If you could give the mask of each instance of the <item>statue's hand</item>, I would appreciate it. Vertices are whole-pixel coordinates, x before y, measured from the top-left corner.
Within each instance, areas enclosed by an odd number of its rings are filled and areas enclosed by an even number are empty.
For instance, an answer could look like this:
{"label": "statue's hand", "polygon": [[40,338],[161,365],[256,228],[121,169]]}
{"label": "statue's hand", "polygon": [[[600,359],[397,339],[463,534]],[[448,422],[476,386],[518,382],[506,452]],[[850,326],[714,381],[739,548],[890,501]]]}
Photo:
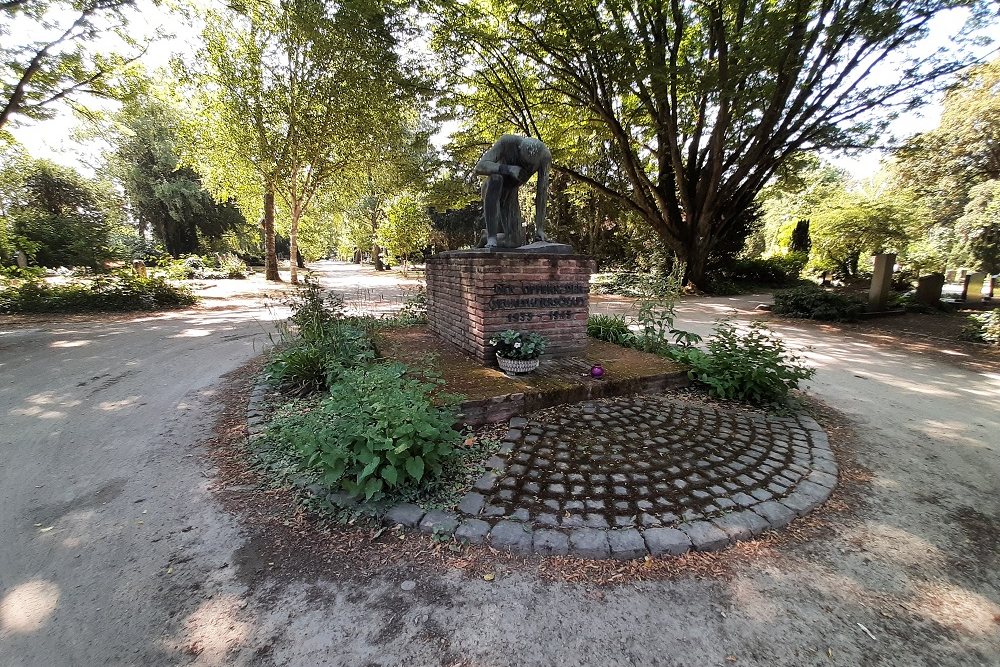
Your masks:
{"label": "statue's hand", "polygon": [[507,173],[509,176],[519,181],[521,180],[521,174],[522,168],[515,165],[505,165]]}

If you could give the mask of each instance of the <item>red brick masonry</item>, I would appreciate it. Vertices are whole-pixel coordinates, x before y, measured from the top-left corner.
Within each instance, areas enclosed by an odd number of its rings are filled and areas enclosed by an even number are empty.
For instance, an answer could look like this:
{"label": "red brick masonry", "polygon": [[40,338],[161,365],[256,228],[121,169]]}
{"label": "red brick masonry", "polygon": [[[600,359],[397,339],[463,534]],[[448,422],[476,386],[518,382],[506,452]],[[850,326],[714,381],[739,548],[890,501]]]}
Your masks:
{"label": "red brick masonry", "polygon": [[495,365],[494,353],[487,342],[492,335],[507,329],[538,332],[549,340],[546,355],[559,356],[581,352],[586,346],[586,325],[589,309],[589,278],[597,266],[592,258],[582,255],[471,251],[452,251],[433,256],[426,265],[429,326],[435,333],[489,365]]}

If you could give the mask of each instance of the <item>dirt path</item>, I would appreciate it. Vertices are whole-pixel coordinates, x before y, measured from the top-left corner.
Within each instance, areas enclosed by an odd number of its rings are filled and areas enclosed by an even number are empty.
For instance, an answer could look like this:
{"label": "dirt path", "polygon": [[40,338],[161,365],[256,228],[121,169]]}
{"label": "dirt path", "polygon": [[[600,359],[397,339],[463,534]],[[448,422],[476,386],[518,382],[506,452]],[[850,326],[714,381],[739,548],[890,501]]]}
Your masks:
{"label": "dirt path", "polygon": [[[950,364],[936,355],[918,355],[851,335],[830,335],[812,326],[782,326],[789,341],[811,348],[819,369],[811,391],[858,424],[853,456],[872,473],[853,517],[832,527],[822,539],[782,548],[778,554],[737,567],[729,577],[699,579],[688,574],[673,580],[599,588],[546,581],[530,573],[513,573],[488,582],[447,571],[394,565],[373,576],[329,577],[309,569],[293,572],[266,558],[270,550],[223,509],[209,488],[215,474],[204,454],[221,395],[220,378],[261,352],[271,313],[247,298],[193,311],[93,322],[0,324],[0,665],[633,665],[996,665],[1000,660],[1000,375]],[[389,277],[358,273],[347,265],[323,264],[320,280],[342,291],[377,289],[396,296],[405,293]],[[733,302],[710,300],[682,305],[682,325],[707,325]],[[417,582],[412,592],[400,589],[402,580]]]}

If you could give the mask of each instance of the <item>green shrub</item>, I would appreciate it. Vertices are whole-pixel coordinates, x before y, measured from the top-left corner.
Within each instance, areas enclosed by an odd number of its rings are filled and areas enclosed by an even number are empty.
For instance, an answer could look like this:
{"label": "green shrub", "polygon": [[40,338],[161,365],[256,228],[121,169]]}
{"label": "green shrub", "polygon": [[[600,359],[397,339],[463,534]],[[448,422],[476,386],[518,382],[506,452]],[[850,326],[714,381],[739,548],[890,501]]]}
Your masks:
{"label": "green shrub", "polygon": [[402,307],[395,317],[396,323],[403,326],[422,324],[427,323],[427,300],[426,289],[422,286],[413,293],[407,297]]}
{"label": "green shrub", "polygon": [[246,264],[238,257],[232,253],[224,253],[219,260],[219,270],[227,279],[245,279],[249,272]]}
{"label": "green shrub", "polygon": [[285,393],[301,396],[320,391],[327,387],[328,362],[328,352],[322,345],[306,341],[298,341],[285,348],[277,351],[270,360],[265,371],[270,382]]}
{"label": "green shrub", "polygon": [[858,299],[827,291],[814,286],[775,291],[773,313],[790,317],[832,321],[855,321],[865,310],[865,303]]}
{"label": "green shrub", "polygon": [[80,280],[64,284],[52,284],[42,281],[32,281],[0,289],[0,312],[8,313],[74,312],[101,311],[119,312],[180,307],[194,304],[196,299],[189,289],[172,285],[161,278],[140,278],[128,270],[109,276],[98,276],[91,280]]}
{"label": "green shrub", "polygon": [[634,296],[638,293],[642,282],[643,276],[639,273],[627,271],[612,271],[598,276],[592,284],[592,292],[596,294],[616,294]]}
{"label": "green shrub", "polygon": [[0,278],[5,278],[15,280],[36,280],[45,277],[45,269],[42,267],[28,267],[23,269],[17,266],[0,266]]}
{"label": "green shrub", "polygon": [[626,347],[633,347],[636,341],[636,336],[629,328],[624,316],[604,315],[593,315],[588,318],[587,325],[587,335],[594,338]]}
{"label": "green shrub", "polygon": [[289,319],[294,326],[299,337],[308,341],[321,340],[335,330],[333,325],[344,318],[344,311],[343,300],[339,295],[324,292],[316,283],[307,282],[305,286],[291,297],[286,303],[292,310],[292,314]]}
{"label": "green shrub", "polygon": [[635,317],[640,328],[634,346],[642,350],[652,352],[661,352],[674,345],[689,346],[701,341],[701,337],[696,334],[674,328],[676,316],[676,305],[683,291],[683,278],[685,271],[685,264],[675,260],[669,273],[652,276],[644,282],[635,304],[637,312]]}
{"label": "green shrub", "polygon": [[735,259],[720,269],[719,274],[723,280],[738,283],[749,283],[763,285],[785,285],[793,283],[798,280],[802,270],[808,260],[808,255],[804,253],[787,253],[789,254],[762,259]]}
{"label": "green shrub", "polygon": [[815,370],[805,365],[801,358],[789,352],[781,339],[775,336],[762,322],[751,323],[747,331],[741,333],[731,322],[723,321],[717,324],[707,346],[707,352],[692,348],[677,350],[670,356],[691,366],[689,377],[707,386],[710,394],[718,398],[747,401],[757,404],[779,403],[785,400],[790,390],[796,388],[799,382],[813,376]]}
{"label": "green shrub", "polygon": [[288,345],[276,351],[265,369],[270,382],[286,393],[301,396],[326,389],[336,383],[343,371],[369,363],[376,357],[370,329],[361,318],[345,318],[342,300],[337,295],[327,294],[314,284],[307,285],[287,302],[292,309],[290,320],[294,328],[294,336],[286,332],[282,334]]}
{"label": "green shrub", "polygon": [[276,352],[266,367],[266,372],[270,382],[286,393],[302,396],[328,388],[338,380],[345,369],[355,368],[375,360],[375,350],[369,332],[346,321],[334,321],[326,324],[321,334],[314,333],[308,338],[301,337],[293,340],[288,346]]}
{"label": "green shrub", "polygon": [[378,499],[390,490],[403,489],[423,484],[437,475],[445,463],[455,455],[455,446],[462,436],[452,428],[456,418],[451,409],[436,407],[430,397],[438,387],[438,383],[406,376],[405,365],[372,365],[347,370],[331,388],[330,396],[322,400],[316,408],[306,413],[290,415],[275,425],[279,436],[299,453],[305,465],[319,472],[322,483],[352,495]]}
{"label": "green shrub", "polygon": [[969,322],[963,330],[962,335],[964,338],[975,341],[990,343],[994,345],[1000,345],[1000,307],[991,311],[983,313],[969,315]]}

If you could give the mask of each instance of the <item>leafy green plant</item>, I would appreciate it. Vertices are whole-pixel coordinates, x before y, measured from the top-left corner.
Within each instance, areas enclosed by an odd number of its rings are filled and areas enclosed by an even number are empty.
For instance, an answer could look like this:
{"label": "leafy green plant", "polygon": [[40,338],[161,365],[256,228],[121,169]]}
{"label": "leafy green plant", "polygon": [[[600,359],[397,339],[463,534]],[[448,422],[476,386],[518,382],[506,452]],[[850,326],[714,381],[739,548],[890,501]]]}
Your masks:
{"label": "leafy green plant", "polygon": [[219,257],[219,270],[227,279],[245,279],[249,271],[247,265],[239,257],[232,253],[225,253]]}
{"label": "leafy green plant", "polygon": [[707,386],[710,394],[719,398],[747,401],[758,404],[778,403],[785,400],[790,390],[798,387],[799,382],[811,378],[816,371],[804,363],[802,359],[787,350],[782,340],[774,335],[763,323],[753,321],[743,333],[730,322],[721,320],[716,326],[707,346],[707,352],[692,348],[675,352],[674,358],[691,366],[689,377]]}
{"label": "leafy green plant", "polygon": [[994,345],[1000,345],[1000,307],[989,312],[969,315],[969,321],[962,333],[962,337],[974,341],[990,343]]}
{"label": "leafy green plant", "polygon": [[827,291],[821,288],[810,286],[778,291],[774,295],[773,313],[790,317],[832,321],[855,321],[865,310],[865,304],[859,299]]}
{"label": "leafy green plant", "polygon": [[421,286],[414,292],[407,297],[402,307],[396,317],[400,324],[407,325],[423,324],[427,322],[427,297],[425,288]]}
{"label": "leafy green plant", "polygon": [[302,396],[328,388],[338,381],[344,371],[372,362],[375,358],[375,349],[368,331],[345,320],[327,323],[321,333],[315,333],[309,338],[295,338],[287,346],[276,351],[266,368],[269,381],[287,394]]}
{"label": "leafy green plant", "polygon": [[327,389],[337,382],[343,372],[372,362],[376,357],[372,334],[373,326],[369,318],[349,318],[344,315],[343,302],[339,296],[326,293],[316,285],[307,282],[305,287],[289,299],[288,304],[292,310],[290,319],[294,331],[283,330],[281,336],[286,344],[274,353],[266,368],[266,373],[270,382],[287,394],[302,396]]}
{"label": "leafy green plant", "polygon": [[787,254],[775,256],[764,259],[734,259],[719,269],[719,278],[736,283],[748,283],[758,285],[785,285],[796,282],[808,260],[808,253],[792,252]]}
{"label": "leafy green plant", "polygon": [[454,430],[455,414],[451,409],[434,406],[432,394],[439,386],[437,382],[408,376],[402,364],[376,365],[346,370],[331,388],[330,396],[322,400],[316,408],[305,413],[289,415],[275,426],[281,439],[296,449],[307,467],[318,470],[322,483],[367,500],[380,498],[386,491],[425,484],[439,473],[445,463],[455,455],[455,447],[461,436]]}
{"label": "leafy green plant", "polygon": [[28,267],[23,269],[17,266],[0,266],[0,278],[4,278],[16,280],[36,280],[45,276],[45,269],[42,267]]}
{"label": "leafy green plant", "polygon": [[270,382],[287,394],[302,396],[326,389],[330,358],[330,354],[323,345],[308,341],[298,341],[275,353],[268,364],[265,371]]}
{"label": "leafy green plant", "polygon": [[625,347],[632,347],[635,343],[636,336],[630,329],[624,316],[606,315],[593,315],[588,318],[587,325],[587,335],[591,337]]}
{"label": "leafy green plant", "polygon": [[292,296],[286,302],[293,312],[290,319],[300,337],[305,340],[312,341],[320,340],[329,335],[333,329],[332,325],[344,318],[344,309],[343,300],[339,295],[325,292],[315,283],[307,281],[305,286]]}
{"label": "leafy green plant", "polygon": [[506,330],[494,336],[489,340],[489,344],[494,347],[497,354],[505,358],[523,360],[539,358],[547,346],[547,340],[539,334],[534,332],[520,332],[512,330]]}
{"label": "leafy green plant", "polygon": [[0,313],[72,312],[101,311],[119,312],[152,310],[193,305],[197,300],[188,288],[173,286],[161,278],[141,278],[127,270],[110,276],[104,275],[87,280],[81,280],[60,284],[51,284],[44,281],[28,281],[0,289]]}
{"label": "leafy green plant", "polygon": [[640,329],[635,346],[646,351],[657,352],[668,348],[672,345],[689,346],[701,341],[701,337],[696,334],[674,328],[676,316],[676,305],[683,291],[683,280],[685,272],[685,264],[675,260],[669,272],[650,277],[644,280],[641,293],[636,302],[636,319]]}

